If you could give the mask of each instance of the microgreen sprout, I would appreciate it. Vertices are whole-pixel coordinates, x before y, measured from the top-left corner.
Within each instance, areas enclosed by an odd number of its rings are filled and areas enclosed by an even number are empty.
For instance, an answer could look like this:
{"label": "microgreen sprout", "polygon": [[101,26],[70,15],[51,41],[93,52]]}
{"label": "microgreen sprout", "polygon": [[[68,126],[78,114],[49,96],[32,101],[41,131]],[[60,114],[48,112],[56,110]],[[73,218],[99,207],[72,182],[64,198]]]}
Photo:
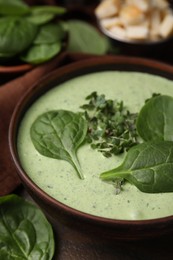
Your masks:
{"label": "microgreen sprout", "polygon": [[131,113],[124,105],[123,101],[120,101],[108,99],[105,98],[105,95],[98,95],[97,92],[94,92],[85,98],[89,102],[80,107],[84,110],[85,117],[88,122],[88,131],[86,141],[91,144],[91,149],[96,149],[100,152],[106,157],[110,157],[113,155],[117,155],[129,150],[130,148],[138,143],[137,139],[138,135],[136,129],[136,123],[137,113]]}

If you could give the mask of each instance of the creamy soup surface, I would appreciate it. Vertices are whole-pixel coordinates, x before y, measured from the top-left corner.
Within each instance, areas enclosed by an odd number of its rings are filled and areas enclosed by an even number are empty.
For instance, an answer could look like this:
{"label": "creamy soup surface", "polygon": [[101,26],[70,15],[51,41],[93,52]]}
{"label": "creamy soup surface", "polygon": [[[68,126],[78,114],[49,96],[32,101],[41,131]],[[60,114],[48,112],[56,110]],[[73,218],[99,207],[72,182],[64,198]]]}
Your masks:
{"label": "creamy soup surface", "polygon": [[151,97],[152,93],[161,93],[173,96],[173,82],[164,78],[144,73],[130,72],[106,71],[92,73],[77,77],[66,82],[50,90],[36,101],[28,110],[23,119],[19,129],[18,140],[18,152],[22,166],[32,180],[43,190],[51,196],[61,202],[75,209],[95,215],[113,219],[132,220],[138,220],[158,218],[166,216],[173,215],[173,193],[168,193],[150,194],[141,192],[134,186],[128,183],[125,184],[121,193],[117,195],[115,193],[115,188],[111,185],[99,179],[99,174],[104,171],[117,167],[123,160],[123,156],[114,156],[110,158],[106,158],[99,152],[90,148],[87,144],[80,147],[77,154],[85,179],[81,180],[68,162],[61,160],[52,159],[41,155],[34,147],[30,137],[30,128],[33,122],[38,116],[46,111],[60,109],[70,110],[76,112],[81,111],[79,107],[85,103],[85,97],[94,91],[100,94],[105,94],[106,98],[119,100],[123,100],[125,104],[131,112],[138,112],[143,105],[145,100]]}

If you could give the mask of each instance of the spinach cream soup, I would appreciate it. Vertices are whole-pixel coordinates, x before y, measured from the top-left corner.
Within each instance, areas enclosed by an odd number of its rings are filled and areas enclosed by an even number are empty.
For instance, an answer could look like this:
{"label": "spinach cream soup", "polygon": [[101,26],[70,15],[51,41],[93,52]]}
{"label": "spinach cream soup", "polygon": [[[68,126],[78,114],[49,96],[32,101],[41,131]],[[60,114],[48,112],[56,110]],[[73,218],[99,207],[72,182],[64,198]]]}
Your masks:
{"label": "spinach cream soup", "polygon": [[105,94],[107,99],[123,100],[125,104],[131,112],[139,112],[140,108],[144,105],[145,100],[151,97],[153,93],[161,93],[173,96],[173,82],[164,78],[144,73],[105,71],[80,76],[70,80],[50,90],[39,98],[27,111],[20,125],[18,137],[18,151],[21,164],[28,175],[39,187],[51,196],[61,202],[75,209],[95,215],[113,219],[136,220],[159,218],[166,216],[173,215],[173,208],[172,203],[173,197],[173,193],[160,193],[154,194],[141,192],[134,186],[128,183],[123,186],[123,191],[117,195],[115,193],[115,188],[111,185],[100,180],[99,176],[101,172],[107,171],[118,166],[123,161],[123,155],[119,156],[113,156],[109,158],[104,157],[100,152],[92,149],[89,144],[82,145],[78,150],[77,154],[85,179],[81,180],[76,173],[73,167],[67,162],[62,160],[52,159],[42,155],[35,149],[30,136],[30,128],[36,118],[43,113],[52,110],[61,109],[76,112],[81,111],[80,106],[86,103],[85,98],[95,90],[99,94]]}

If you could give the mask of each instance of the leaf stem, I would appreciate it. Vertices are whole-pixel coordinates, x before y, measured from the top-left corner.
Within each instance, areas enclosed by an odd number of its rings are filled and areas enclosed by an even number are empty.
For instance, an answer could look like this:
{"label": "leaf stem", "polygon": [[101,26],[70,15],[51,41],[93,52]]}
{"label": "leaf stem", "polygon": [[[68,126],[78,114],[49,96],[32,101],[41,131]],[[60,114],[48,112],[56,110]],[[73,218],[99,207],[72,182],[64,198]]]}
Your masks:
{"label": "leaf stem", "polygon": [[119,169],[112,169],[114,170],[107,171],[100,174],[100,178],[104,181],[113,181],[118,178],[125,178],[127,174],[130,174],[128,173],[130,172],[126,171],[121,172],[117,170]]}
{"label": "leaf stem", "polygon": [[76,154],[71,154],[71,163],[74,168],[76,171],[80,179],[83,179],[81,180],[85,179],[84,175],[81,170],[81,167],[77,158]]}

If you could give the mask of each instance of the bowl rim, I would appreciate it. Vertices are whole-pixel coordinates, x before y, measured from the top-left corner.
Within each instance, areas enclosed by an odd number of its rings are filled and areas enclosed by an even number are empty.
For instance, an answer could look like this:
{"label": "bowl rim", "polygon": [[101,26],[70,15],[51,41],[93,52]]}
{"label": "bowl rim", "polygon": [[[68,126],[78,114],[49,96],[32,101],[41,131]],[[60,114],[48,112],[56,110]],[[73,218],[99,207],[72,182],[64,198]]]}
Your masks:
{"label": "bowl rim", "polygon": [[4,65],[0,65],[0,73],[8,74],[13,73],[19,73],[26,72],[34,68],[34,65],[28,63],[27,65],[27,63],[23,63],[23,64],[11,66],[10,65],[6,66]]}
{"label": "bowl rim", "polygon": [[[173,223],[173,215],[165,217],[153,219],[141,220],[129,220],[113,219],[92,215],[78,210],[64,204],[58,201],[46,193],[33,182],[25,172],[22,168],[18,160],[16,144],[15,140],[17,132],[18,123],[22,114],[26,108],[26,104],[31,103],[36,99],[32,100],[32,93],[38,94],[40,90],[47,84],[51,81],[52,82],[56,79],[63,76],[63,82],[66,76],[68,81],[70,79],[68,75],[74,75],[77,71],[77,75],[83,75],[83,71],[93,68],[102,68],[106,66],[117,66],[126,64],[127,66],[131,66],[135,65],[141,66],[168,74],[173,80],[173,68],[171,65],[153,60],[142,58],[137,57],[115,56],[110,56],[106,55],[101,57],[96,57],[73,63],[62,67],[55,70],[44,77],[38,82],[32,85],[16,105],[15,109],[11,118],[9,129],[9,145],[11,156],[16,167],[20,178],[24,184],[24,186],[28,186],[37,193],[39,197],[43,200],[64,211],[69,215],[82,219],[88,222],[90,222],[108,227],[118,226],[118,228],[123,227],[129,227],[129,226],[133,228],[137,227],[141,227],[149,229],[154,226],[155,230],[161,226],[164,226],[165,222],[171,227]],[[42,95],[39,93],[38,97]]]}

